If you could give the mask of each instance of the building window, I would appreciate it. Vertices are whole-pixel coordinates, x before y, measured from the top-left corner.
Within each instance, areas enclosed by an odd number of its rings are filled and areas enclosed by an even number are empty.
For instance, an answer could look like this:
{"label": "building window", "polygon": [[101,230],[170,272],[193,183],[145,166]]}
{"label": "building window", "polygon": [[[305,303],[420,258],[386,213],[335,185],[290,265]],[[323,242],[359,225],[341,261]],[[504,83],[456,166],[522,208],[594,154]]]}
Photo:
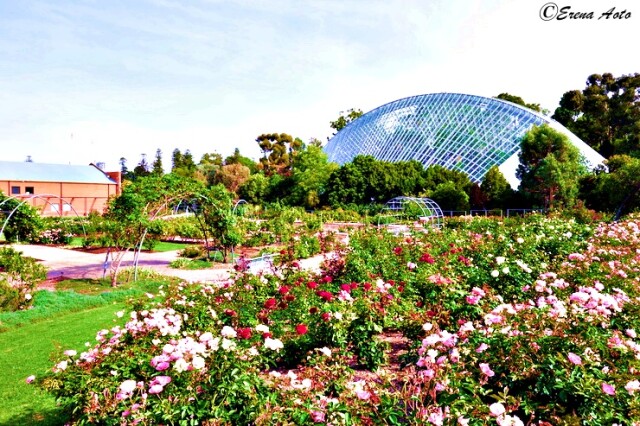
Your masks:
{"label": "building window", "polygon": [[21,192],[21,187],[19,186],[12,186],[11,189],[11,194],[14,195],[19,195]]}
{"label": "building window", "polygon": [[34,193],[34,187],[27,186],[26,188],[25,186],[25,194],[28,194],[33,195]]}

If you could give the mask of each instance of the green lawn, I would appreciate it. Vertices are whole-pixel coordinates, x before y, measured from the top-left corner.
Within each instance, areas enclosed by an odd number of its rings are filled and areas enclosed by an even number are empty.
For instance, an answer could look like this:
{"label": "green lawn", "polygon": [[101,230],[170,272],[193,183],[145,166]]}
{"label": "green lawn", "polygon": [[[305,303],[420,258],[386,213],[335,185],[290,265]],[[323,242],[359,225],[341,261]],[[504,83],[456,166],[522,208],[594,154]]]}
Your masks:
{"label": "green lawn", "polygon": [[85,350],[85,341],[93,346],[97,331],[124,323],[127,317],[118,319],[115,313],[126,308],[125,301],[130,298],[145,297],[145,292],[156,294],[159,285],[171,283],[172,278],[152,275],[137,282],[125,284],[113,290],[105,280],[71,280],[60,282],[57,291],[40,290],[34,294],[34,307],[26,311],[0,313],[0,426],[27,425],[63,425],[65,420],[53,397],[33,385],[26,384],[25,379],[31,375],[41,376],[52,368],[55,362],[61,359],[64,350],[73,349],[79,353]]}
{"label": "green lawn", "polygon": [[[158,241],[153,247],[153,252],[164,252],[171,251],[180,250],[184,249],[187,244],[185,243],[165,241]],[[71,241],[68,245],[68,247],[83,247],[84,238],[80,237],[73,237]]]}
{"label": "green lawn", "polygon": [[115,312],[124,308],[124,302],[116,301],[101,306],[77,312],[62,313],[40,321],[20,326],[0,334],[0,412],[0,425],[62,425],[65,421],[56,405],[54,398],[40,390],[35,386],[26,384],[25,379],[32,374],[41,375],[52,368],[54,359],[58,359],[65,349],[74,349],[80,352],[85,348],[85,342],[89,342],[93,345],[97,331],[104,328],[109,328],[124,321],[115,317]]}

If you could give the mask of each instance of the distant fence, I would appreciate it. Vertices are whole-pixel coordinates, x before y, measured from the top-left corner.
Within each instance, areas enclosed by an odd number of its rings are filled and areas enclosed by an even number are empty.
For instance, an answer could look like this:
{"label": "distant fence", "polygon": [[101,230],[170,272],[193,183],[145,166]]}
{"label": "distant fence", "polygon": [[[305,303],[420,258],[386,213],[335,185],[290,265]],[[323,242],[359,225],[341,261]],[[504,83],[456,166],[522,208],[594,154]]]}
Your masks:
{"label": "distant fence", "polygon": [[468,212],[466,211],[450,210],[442,210],[443,216],[453,217],[456,216],[467,216],[468,214]]}
{"label": "distant fence", "polygon": [[514,216],[523,216],[528,213],[544,213],[548,210],[544,209],[507,209],[507,217]]}
{"label": "distant fence", "polygon": [[[468,211],[450,210],[443,210],[443,215],[448,217],[469,216],[483,216],[487,217],[492,216],[496,216],[503,217],[505,212],[501,209],[492,209],[488,210],[484,209],[473,209]],[[544,213],[548,211],[545,209],[506,209],[506,217],[513,216],[523,216],[528,213]]]}

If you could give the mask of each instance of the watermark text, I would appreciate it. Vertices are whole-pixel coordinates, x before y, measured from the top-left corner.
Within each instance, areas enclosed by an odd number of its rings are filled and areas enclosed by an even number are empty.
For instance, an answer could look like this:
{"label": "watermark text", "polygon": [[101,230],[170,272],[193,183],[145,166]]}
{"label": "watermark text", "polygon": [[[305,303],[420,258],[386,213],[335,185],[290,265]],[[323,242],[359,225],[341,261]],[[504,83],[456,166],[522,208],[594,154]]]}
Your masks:
{"label": "watermark text", "polygon": [[610,9],[598,12],[594,11],[575,10],[570,6],[559,6],[553,2],[548,2],[541,7],[539,14],[540,18],[545,21],[558,20],[556,21],[571,20],[626,20],[631,18],[632,13],[626,9],[619,10],[612,6]]}

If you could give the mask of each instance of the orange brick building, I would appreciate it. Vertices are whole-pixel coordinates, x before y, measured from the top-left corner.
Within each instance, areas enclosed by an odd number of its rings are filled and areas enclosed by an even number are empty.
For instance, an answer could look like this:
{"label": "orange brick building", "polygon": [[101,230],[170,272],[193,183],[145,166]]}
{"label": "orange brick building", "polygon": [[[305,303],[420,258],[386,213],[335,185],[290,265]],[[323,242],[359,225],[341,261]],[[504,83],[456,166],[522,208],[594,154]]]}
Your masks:
{"label": "orange brick building", "polygon": [[103,212],[109,198],[120,194],[121,184],[120,172],[105,172],[93,164],[87,166],[79,165],[45,164],[30,162],[14,162],[0,161],[0,190],[7,196],[28,201],[31,205],[39,209],[43,216],[73,216],[78,215],[85,216],[94,211],[99,213]]}

